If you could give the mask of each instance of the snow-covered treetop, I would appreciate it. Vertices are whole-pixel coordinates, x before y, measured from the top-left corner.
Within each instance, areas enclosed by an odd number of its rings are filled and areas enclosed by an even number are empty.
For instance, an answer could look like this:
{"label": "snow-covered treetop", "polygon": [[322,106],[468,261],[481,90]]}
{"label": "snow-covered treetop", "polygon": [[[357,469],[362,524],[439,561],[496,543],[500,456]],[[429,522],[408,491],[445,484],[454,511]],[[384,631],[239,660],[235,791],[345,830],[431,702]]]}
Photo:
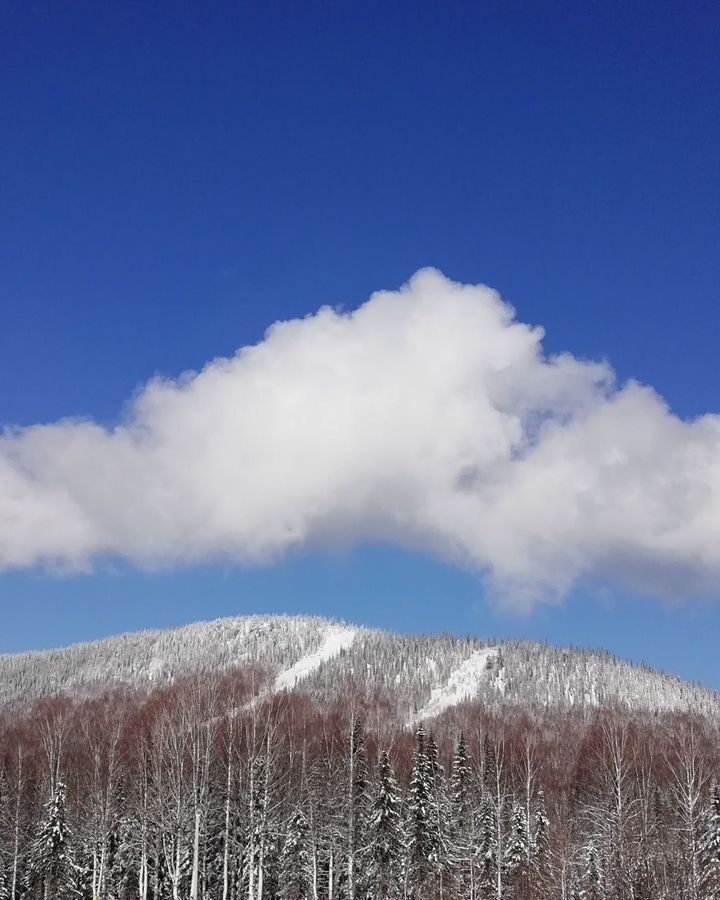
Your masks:
{"label": "snow-covered treetop", "polygon": [[500,704],[573,707],[588,710],[607,705],[650,711],[684,710],[716,718],[720,715],[720,694],[698,685],[619,660],[606,652],[558,648],[539,643],[518,641],[496,642],[447,635],[411,636],[352,626],[337,620],[315,617],[254,615],[220,619],[173,629],[133,633],[56,650],[0,655],[0,708],[19,708],[39,699],[60,694],[90,696],[116,688],[148,690],[193,675],[250,667],[266,674],[262,691],[301,690],[323,700],[346,690],[390,697],[407,725],[436,716],[466,700],[479,700],[490,707]]}

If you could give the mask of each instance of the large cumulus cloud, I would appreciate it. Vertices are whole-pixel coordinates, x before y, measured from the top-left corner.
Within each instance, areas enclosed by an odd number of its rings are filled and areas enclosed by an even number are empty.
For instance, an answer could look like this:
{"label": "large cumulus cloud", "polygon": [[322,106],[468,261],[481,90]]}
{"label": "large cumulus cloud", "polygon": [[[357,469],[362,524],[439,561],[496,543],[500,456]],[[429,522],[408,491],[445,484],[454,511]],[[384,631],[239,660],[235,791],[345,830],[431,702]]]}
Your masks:
{"label": "large cumulus cloud", "polygon": [[519,606],[563,595],[580,576],[624,581],[637,588],[676,596],[710,590],[720,574],[720,418],[712,414],[688,423],[674,416],[653,390],[632,382],[618,387],[608,365],[542,353],[542,331],[516,321],[513,310],[487,287],[455,284],[435,270],[423,270],[398,292],[379,292],[353,313],[324,308],[307,318],[273,324],[262,342],[175,380],[153,379],[139,392],[122,424],[109,430],[91,421],[72,420],[7,431],[0,438],[0,569],[33,566],[88,569],[95,559],[116,555],[150,568],[218,558],[267,563],[293,548],[370,540],[390,541],[424,550],[487,574],[500,597]]}

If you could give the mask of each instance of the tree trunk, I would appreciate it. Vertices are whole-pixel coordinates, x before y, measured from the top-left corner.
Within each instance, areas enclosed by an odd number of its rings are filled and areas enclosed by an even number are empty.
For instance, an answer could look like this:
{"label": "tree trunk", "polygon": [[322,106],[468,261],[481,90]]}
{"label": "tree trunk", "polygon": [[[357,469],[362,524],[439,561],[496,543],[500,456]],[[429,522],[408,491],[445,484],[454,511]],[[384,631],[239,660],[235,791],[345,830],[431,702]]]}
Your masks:
{"label": "tree trunk", "polygon": [[17,889],[19,858],[20,836],[20,813],[21,809],[22,779],[22,750],[18,747],[18,775],[16,785],[17,792],[15,808],[14,836],[11,892],[10,894],[11,900],[16,900],[17,896]]}
{"label": "tree trunk", "polygon": [[198,900],[199,869],[200,853],[200,835],[201,813],[200,808],[196,807],[194,819],[193,858],[191,879],[190,900]]}
{"label": "tree trunk", "polygon": [[224,837],[223,866],[223,883],[222,900],[229,900],[229,869],[230,847],[230,800],[232,777],[232,766],[230,750],[228,756],[226,787],[225,810]]}

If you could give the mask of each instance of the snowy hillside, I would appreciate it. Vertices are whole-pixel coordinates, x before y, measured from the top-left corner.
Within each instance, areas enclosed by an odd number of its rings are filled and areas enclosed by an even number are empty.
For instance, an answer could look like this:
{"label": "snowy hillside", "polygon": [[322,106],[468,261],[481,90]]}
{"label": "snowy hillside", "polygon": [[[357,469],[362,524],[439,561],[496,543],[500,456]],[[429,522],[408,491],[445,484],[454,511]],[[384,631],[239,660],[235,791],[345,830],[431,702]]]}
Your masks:
{"label": "snowy hillside", "polygon": [[0,707],[17,708],[44,697],[60,694],[91,696],[114,688],[151,689],[197,673],[222,673],[234,668],[252,667],[258,674],[258,692],[293,690],[307,693],[320,700],[331,699],[346,689],[391,699],[399,719],[407,724],[436,717],[463,701],[476,699],[491,707],[501,704],[572,707],[588,710],[607,705],[622,705],[635,710],[689,710],[716,718],[720,712],[720,695],[703,687],[621,661],[607,653],[557,648],[530,642],[494,642],[449,636],[404,636],[314,617],[248,616],[212,621],[169,630],[140,632],[51,651],[0,655]]}

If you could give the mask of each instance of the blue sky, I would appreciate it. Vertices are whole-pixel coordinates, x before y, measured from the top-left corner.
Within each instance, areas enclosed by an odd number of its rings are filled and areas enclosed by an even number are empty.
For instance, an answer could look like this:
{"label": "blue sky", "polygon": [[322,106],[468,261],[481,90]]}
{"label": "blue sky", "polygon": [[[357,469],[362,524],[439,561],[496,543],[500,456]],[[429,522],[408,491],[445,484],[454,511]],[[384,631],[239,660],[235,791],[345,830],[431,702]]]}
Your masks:
{"label": "blue sky", "polygon": [[[718,410],[720,130],[718,113],[720,16],[714,4],[481,4],[265,4],[61,6],[9,2],[0,13],[0,110],[5,128],[0,148],[0,423],[23,426],[82,416],[112,427],[141,385],[157,372],[172,377],[260,340],[271,322],[305,316],[325,303],[355,309],[375,290],[399,288],[419,267],[435,266],[459,282],[490,284],[517,309],[519,319],[545,328],[545,350],[610,361],[621,382],[631,376],[654,387],[683,419]],[[341,553],[310,549],[269,565],[206,564],[147,575],[129,563],[101,564],[92,574],[56,576],[34,566],[0,574],[0,651],[49,646],[121,630],[249,611],[316,611],[393,628],[523,635],[609,648],[720,688],[720,670],[711,645],[720,623],[716,601],[669,606],[616,585],[579,583],[561,607],[541,607],[520,618],[493,605],[478,574],[422,554],[371,543]]]}

